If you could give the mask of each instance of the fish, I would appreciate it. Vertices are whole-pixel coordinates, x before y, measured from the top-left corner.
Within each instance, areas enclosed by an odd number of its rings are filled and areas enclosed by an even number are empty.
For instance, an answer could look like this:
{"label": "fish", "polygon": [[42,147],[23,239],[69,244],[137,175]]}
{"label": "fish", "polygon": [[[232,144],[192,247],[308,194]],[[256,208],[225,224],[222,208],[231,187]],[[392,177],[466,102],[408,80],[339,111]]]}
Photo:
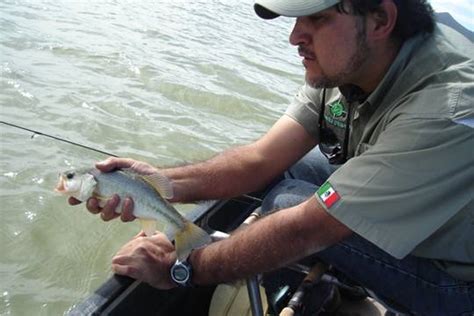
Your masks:
{"label": "fish", "polygon": [[[177,256],[180,261],[185,260],[192,250],[205,246],[211,242],[211,238],[205,230],[188,220],[177,211],[167,200],[172,198],[173,192],[169,179],[158,173],[150,175],[141,175],[129,170],[119,170],[104,173],[95,168],[71,170],[60,173],[58,182],[54,190],[62,195],[71,196],[81,201],[85,201],[91,197],[96,198],[101,206],[115,194],[119,195],[121,202],[127,197],[133,198],[134,204],[133,215],[142,221],[143,229],[148,236],[156,231],[155,227],[157,221],[164,222],[170,229],[174,239]],[[121,213],[121,204],[117,208],[117,212]]]}

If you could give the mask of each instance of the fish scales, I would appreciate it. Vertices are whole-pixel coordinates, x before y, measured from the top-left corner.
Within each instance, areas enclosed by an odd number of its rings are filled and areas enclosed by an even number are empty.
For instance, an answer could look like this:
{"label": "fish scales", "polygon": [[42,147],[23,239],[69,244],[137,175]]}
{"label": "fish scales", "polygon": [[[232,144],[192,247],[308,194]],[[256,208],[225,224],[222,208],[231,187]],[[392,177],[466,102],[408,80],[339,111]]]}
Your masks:
{"label": "fish scales", "polygon": [[[160,196],[156,190],[152,187],[138,175],[126,172],[119,171],[111,173],[103,173],[96,169],[93,169],[87,172],[94,176],[98,183],[95,192],[100,195],[109,198],[114,194],[118,194],[122,200],[126,197],[131,197],[134,202],[134,216],[142,218],[148,218],[158,220],[164,220],[172,224],[178,228],[182,228],[185,220],[183,216],[168,202]],[[118,211],[121,210],[119,206]]]}

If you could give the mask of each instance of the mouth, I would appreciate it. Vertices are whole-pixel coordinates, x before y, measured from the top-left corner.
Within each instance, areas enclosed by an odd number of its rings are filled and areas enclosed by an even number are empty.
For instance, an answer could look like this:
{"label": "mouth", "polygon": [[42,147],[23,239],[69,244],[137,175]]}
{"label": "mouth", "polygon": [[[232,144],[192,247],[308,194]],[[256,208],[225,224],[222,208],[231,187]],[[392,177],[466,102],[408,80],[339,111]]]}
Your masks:
{"label": "mouth", "polygon": [[298,48],[298,52],[299,56],[303,57],[303,60],[306,61],[312,61],[316,59],[316,58],[313,52],[308,49],[301,46],[299,47]]}
{"label": "mouth", "polygon": [[298,50],[299,56],[303,57],[302,63],[303,65],[306,69],[312,64],[313,64],[316,59],[315,55],[311,52],[308,50],[303,48],[299,48]]}
{"label": "mouth", "polygon": [[314,61],[315,59],[315,57],[313,56],[305,55],[301,55],[299,56],[303,57],[303,61]]}

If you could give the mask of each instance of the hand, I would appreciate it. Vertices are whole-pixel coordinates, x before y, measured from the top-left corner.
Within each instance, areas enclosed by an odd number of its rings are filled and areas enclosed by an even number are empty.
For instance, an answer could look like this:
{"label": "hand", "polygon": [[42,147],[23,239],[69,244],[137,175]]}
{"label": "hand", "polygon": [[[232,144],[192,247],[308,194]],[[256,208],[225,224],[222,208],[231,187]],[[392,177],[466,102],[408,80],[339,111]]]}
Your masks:
{"label": "hand", "polygon": [[[115,195],[110,199],[101,207],[98,200],[94,198],[88,199],[86,206],[89,211],[94,214],[99,214],[104,221],[108,221],[120,216],[122,221],[127,222],[132,221],[136,218],[133,214],[133,200],[129,198],[124,198],[121,214],[114,212],[120,203],[120,196]],[[96,163],[96,168],[103,172],[110,172],[119,169],[130,169],[140,174],[149,175],[157,172],[157,169],[146,163],[127,158],[119,158],[111,157],[103,161]],[[68,201],[70,205],[76,205],[82,202],[72,197],[70,197]]]}
{"label": "hand", "polygon": [[147,283],[154,287],[162,289],[168,289],[176,287],[170,276],[170,270],[177,258],[174,247],[164,234],[160,233],[147,237],[142,232],[126,244],[121,248],[112,260],[112,269],[115,273],[128,276]]}

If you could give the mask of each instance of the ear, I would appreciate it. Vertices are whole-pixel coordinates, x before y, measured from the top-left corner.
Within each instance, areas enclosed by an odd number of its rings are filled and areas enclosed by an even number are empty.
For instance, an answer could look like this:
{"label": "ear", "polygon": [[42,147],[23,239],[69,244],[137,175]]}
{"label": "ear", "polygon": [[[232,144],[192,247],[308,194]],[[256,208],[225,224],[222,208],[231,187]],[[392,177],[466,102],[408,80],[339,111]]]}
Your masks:
{"label": "ear", "polygon": [[393,0],[383,0],[379,6],[378,9],[369,14],[367,20],[367,36],[375,40],[386,39],[390,37],[396,23],[398,14],[398,10]]}

